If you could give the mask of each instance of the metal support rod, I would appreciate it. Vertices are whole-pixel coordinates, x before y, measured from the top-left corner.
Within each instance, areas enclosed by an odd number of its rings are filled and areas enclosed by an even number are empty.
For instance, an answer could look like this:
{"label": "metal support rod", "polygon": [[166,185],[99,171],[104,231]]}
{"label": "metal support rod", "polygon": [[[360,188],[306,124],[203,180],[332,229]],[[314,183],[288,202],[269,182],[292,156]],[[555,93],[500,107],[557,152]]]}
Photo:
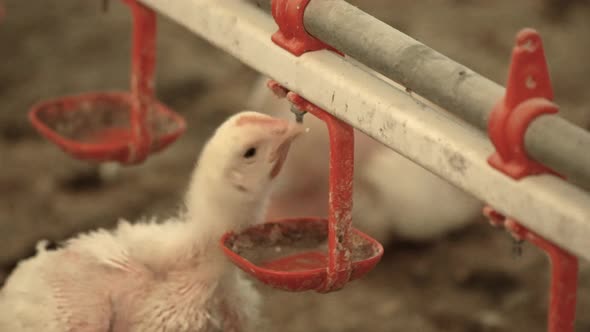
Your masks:
{"label": "metal support rod", "polygon": [[[343,0],[316,0],[309,3],[304,16],[305,28],[309,33],[374,70],[412,90],[419,95],[443,108],[482,130],[487,131],[488,119],[493,107],[503,97],[505,88],[410,37]],[[590,133],[557,115],[546,115],[538,118],[530,124],[525,137],[525,144],[527,151],[534,159],[568,177],[570,181],[577,183],[590,190]],[[270,11],[270,0],[254,0],[260,8]],[[510,57],[510,50],[506,49],[506,57]]]}
{"label": "metal support rod", "polygon": [[[297,57],[274,44],[270,37],[278,28],[270,16],[243,0],[140,0],[237,58],[254,69],[272,78],[288,89],[298,94],[333,115],[492,206],[502,214],[519,220],[523,225],[578,256],[590,260],[590,194],[557,177],[548,175],[532,176],[517,182],[487,165],[487,158],[494,150],[486,135],[444,112],[432,109],[411,96],[330,51],[310,52]],[[405,176],[401,174],[383,178],[395,185],[395,176]],[[436,202],[433,203],[429,208],[436,209]]]}

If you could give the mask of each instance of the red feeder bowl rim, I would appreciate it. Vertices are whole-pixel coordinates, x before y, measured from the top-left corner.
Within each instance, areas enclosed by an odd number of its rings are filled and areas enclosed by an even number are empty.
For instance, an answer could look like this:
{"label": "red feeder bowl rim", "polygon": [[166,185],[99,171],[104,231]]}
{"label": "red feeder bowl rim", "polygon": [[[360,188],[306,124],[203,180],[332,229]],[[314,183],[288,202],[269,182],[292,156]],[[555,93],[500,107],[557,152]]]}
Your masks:
{"label": "red feeder bowl rim", "polygon": [[[287,271],[276,268],[264,267],[274,263],[286,263],[311,254],[315,255],[318,251],[306,251],[264,262],[257,264],[242,256],[231,248],[239,235],[252,232],[267,233],[271,227],[286,224],[290,224],[297,227],[300,223],[312,223],[325,224],[327,229],[328,219],[324,218],[312,217],[302,217],[277,220],[253,226],[240,233],[228,232],[221,237],[220,244],[225,255],[239,268],[264,283],[278,289],[295,292],[311,290],[322,291],[327,277],[327,260],[322,267],[314,268],[301,268],[297,271]],[[352,227],[351,236],[363,240],[363,244],[371,246],[371,251],[368,257],[360,259],[352,259],[351,273],[348,281],[359,279],[375,267],[382,257],[384,250],[381,244],[366,234]],[[271,250],[277,245],[269,245],[267,250]],[[326,251],[323,255],[326,261],[328,253]],[[327,240],[327,230],[326,231],[326,242]]]}
{"label": "red feeder bowl rim", "polygon": [[[127,128],[120,128],[129,134],[128,138],[115,141],[95,142],[81,142],[63,135],[49,126],[43,118],[44,113],[58,112],[63,114],[78,111],[82,108],[92,108],[92,105],[99,102],[107,104],[119,105],[126,109],[126,113],[131,115],[134,98],[133,94],[128,92],[104,92],[99,93],[87,93],[76,95],[71,95],[41,102],[34,105],[29,112],[29,120],[42,136],[53,142],[66,152],[80,159],[99,161],[115,160],[125,163],[132,161],[136,142],[132,139],[132,123],[130,122]],[[151,106],[153,117],[147,126],[164,119],[172,123],[173,129],[156,135],[150,138],[151,145],[147,147],[151,153],[160,151],[173,142],[185,132],[186,124],[183,118],[158,101],[154,100]]]}

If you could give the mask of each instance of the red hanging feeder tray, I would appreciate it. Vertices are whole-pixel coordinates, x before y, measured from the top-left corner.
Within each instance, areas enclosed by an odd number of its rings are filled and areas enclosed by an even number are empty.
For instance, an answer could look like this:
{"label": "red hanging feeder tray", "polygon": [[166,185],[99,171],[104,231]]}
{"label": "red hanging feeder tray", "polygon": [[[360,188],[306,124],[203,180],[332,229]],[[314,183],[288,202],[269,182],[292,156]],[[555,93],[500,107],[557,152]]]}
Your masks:
{"label": "red hanging feeder tray", "polygon": [[[305,217],[275,221],[253,226],[239,233],[228,232],[220,239],[223,250],[233,263],[262,282],[275,288],[291,291],[315,290],[319,292],[328,292],[340,289],[348,282],[361,277],[374,268],[383,255],[383,248],[381,244],[367,235],[355,229],[351,225],[354,136],[353,128],[290,91],[286,97],[301,110],[311,113],[326,122],[330,137],[330,189],[329,214],[328,218]],[[277,93],[282,88],[272,81],[270,87]]]}
{"label": "red hanging feeder tray", "polygon": [[131,7],[133,18],[133,34],[131,92],[118,92],[90,93],[64,97],[39,103],[33,106],[29,114],[29,118],[34,127],[46,138],[56,144],[64,151],[79,159],[98,161],[117,161],[124,164],[133,164],[141,162],[150,154],[161,150],[173,142],[184,132],[186,125],[183,118],[156,100],[153,90],[154,83],[156,19],[155,13],[134,0],[123,0]]}
{"label": "red hanging feeder tray", "polygon": [[[233,263],[262,282],[275,288],[290,291],[297,291],[316,290],[320,292],[325,292],[337,289],[325,289],[328,281],[328,266],[330,259],[328,251],[329,234],[329,220],[324,218],[303,217],[269,222],[252,227],[238,234],[230,233],[225,234],[221,240],[224,252]],[[353,228],[350,235],[353,244],[350,253],[351,266],[350,271],[341,271],[350,276],[345,279],[344,283],[360,278],[370,271],[380,260],[383,253],[383,247],[371,237]]]}

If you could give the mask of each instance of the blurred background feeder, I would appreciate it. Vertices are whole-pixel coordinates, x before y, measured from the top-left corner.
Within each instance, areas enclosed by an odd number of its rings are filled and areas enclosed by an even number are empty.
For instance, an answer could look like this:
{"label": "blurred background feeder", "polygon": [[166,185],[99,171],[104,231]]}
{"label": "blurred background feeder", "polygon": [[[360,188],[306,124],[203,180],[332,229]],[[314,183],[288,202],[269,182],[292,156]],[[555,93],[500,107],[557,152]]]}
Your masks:
{"label": "blurred background feeder", "polygon": [[156,100],[153,89],[154,85],[156,22],[156,13],[134,0],[123,0],[130,7],[133,17],[133,32],[131,86],[131,92],[117,92],[89,93],[72,96],[66,96],[36,104],[32,108],[29,114],[29,118],[34,127],[46,138],[56,144],[63,150],[76,158],[98,162],[115,161],[125,164],[134,164],[142,162],[151,153],[158,152],[176,140],[184,131],[186,126],[183,118]]}
{"label": "blurred background feeder", "polygon": [[[353,128],[290,91],[286,96],[298,109],[310,113],[324,121],[328,127],[330,139],[330,176],[329,181],[330,197],[328,218],[306,217],[287,219],[269,222],[251,227],[240,233],[227,233],[220,239],[223,250],[233,263],[262,282],[276,288],[289,291],[299,291],[314,290],[324,293],[341,289],[347,282],[361,277],[374,268],[383,255],[383,247],[379,242],[352,227],[352,185],[354,150],[354,137]],[[276,91],[276,82],[270,82],[269,87]]]}

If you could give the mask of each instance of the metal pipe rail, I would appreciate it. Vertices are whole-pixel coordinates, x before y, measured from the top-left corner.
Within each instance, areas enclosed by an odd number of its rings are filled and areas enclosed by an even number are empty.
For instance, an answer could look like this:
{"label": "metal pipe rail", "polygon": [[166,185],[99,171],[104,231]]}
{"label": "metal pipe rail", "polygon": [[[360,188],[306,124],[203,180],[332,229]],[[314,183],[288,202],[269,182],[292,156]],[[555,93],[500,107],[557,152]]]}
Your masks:
{"label": "metal pipe rail", "polygon": [[[486,159],[494,149],[486,135],[444,112],[433,109],[345,59],[329,51],[310,52],[297,57],[275,45],[270,37],[278,28],[271,17],[251,4],[240,0],[140,0],[146,5],[167,16],[258,71],[270,77],[368,135],[491,205],[503,214],[516,218],[524,225],[580,257],[590,260],[590,194],[556,177],[545,175],[528,177],[520,181],[515,181],[489,166]],[[395,185],[395,178],[383,178]]]}
{"label": "metal pipe rail", "polygon": [[[304,21],[306,30],[311,34],[376,71],[410,89],[417,94],[460,117],[469,123],[487,132],[488,117],[494,106],[506,92],[503,87],[428,47],[343,0],[318,0],[310,2],[305,11]],[[533,120],[526,133],[525,144],[527,151],[533,158],[567,176],[571,182],[576,182],[590,191],[590,133],[557,115],[545,115]],[[270,12],[270,0],[254,0],[262,8]]]}

